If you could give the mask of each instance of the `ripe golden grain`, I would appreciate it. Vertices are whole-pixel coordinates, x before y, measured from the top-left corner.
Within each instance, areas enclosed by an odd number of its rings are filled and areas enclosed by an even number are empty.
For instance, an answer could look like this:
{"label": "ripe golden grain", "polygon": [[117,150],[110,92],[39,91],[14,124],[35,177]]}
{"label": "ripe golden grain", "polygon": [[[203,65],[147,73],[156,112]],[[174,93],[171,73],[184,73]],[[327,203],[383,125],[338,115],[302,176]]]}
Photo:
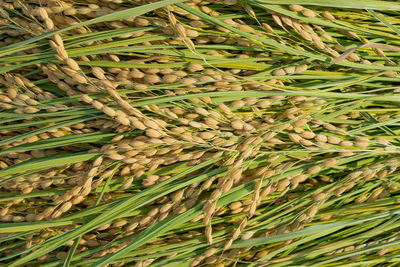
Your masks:
{"label": "ripe golden grain", "polygon": [[324,43],[318,36],[319,35],[313,34],[312,33],[311,37],[314,44],[318,49],[323,50],[325,48],[325,44]]}
{"label": "ripe golden grain", "polygon": [[173,74],[166,74],[168,75],[164,75],[162,79],[165,83],[173,83],[177,81],[178,80],[178,76],[177,76]]}
{"label": "ripe golden grain", "polygon": [[381,179],[382,179],[387,176],[388,172],[388,170],[384,169],[385,170],[381,170],[377,172],[377,177]]}
{"label": "ripe golden grain", "polygon": [[274,32],[273,28],[268,24],[266,23],[262,23],[262,26],[267,32],[272,33]]}
{"label": "ripe golden grain", "polygon": [[255,233],[254,231],[251,231],[244,233],[241,238],[241,240],[247,240],[251,238]]}
{"label": "ripe golden grain", "polygon": [[46,18],[44,21],[47,29],[52,30],[54,29],[54,25],[53,21],[49,18]]}
{"label": "ripe golden grain", "polygon": [[195,112],[203,116],[209,116],[210,114],[207,110],[201,107],[196,107],[194,110]]}
{"label": "ripe golden grain", "polygon": [[144,76],[144,80],[147,82],[152,84],[159,83],[161,80],[159,76],[155,74],[147,74]]}
{"label": "ripe golden grain", "polygon": [[218,105],[220,106],[219,107],[222,112],[228,115],[232,113],[232,112],[229,108],[229,107],[222,103]]}
{"label": "ripe golden grain", "polygon": [[303,139],[299,141],[301,142],[300,143],[305,146],[312,146],[315,144],[309,140]]}
{"label": "ripe golden grain", "polygon": [[335,21],[336,20],[334,16],[327,11],[325,11],[321,13],[323,17],[331,21]]}
{"label": "ripe golden grain", "polygon": [[77,82],[77,83],[84,84],[88,83],[88,80],[82,75],[77,73],[72,76],[73,80]]}
{"label": "ripe golden grain", "polygon": [[302,37],[303,38],[308,41],[313,41],[312,35],[308,33],[308,32],[304,30],[300,30],[299,33]]}
{"label": "ripe golden grain", "polygon": [[301,136],[298,135],[294,133],[290,133],[288,136],[291,141],[296,143],[300,143],[301,139],[302,139]]}
{"label": "ripe golden grain", "polygon": [[185,38],[187,37],[185,28],[184,27],[181,23],[179,23],[175,25],[175,29],[179,37],[180,36],[181,38]]}
{"label": "ripe golden grain", "polygon": [[333,158],[328,158],[330,159],[325,160],[323,164],[324,166],[330,168],[328,167],[332,167],[336,165],[337,164],[337,160]]}
{"label": "ripe golden grain", "polygon": [[201,132],[199,135],[200,138],[207,140],[212,138],[216,135],[214,133],[210,132]]}
{"label": "ripe golden grain", "polygon": [[42,20],[44,21],[49,18],[48,15],[48,14],[45,8],[41,7],[40,6],[37,10],[37,12]]}
{"label": "ripe golden grain", "polygon": [[67,58],[65,62],[66,62],[69,67],[73,70],[76,71],[80,70],[80,68],[76,61],[71,58]]}
{"label": "ripe golden grain", "polygon": [[233,129],[240,130],[242,130],[244,126],[243,122],[238,120],[234,120],[236,121],[233,121],[231,125]]}
{"label": "ripe golden grain", "polygon": [[[104,107],[103,103],[100,102],[96,100],[92,100],[94,101],[91,101],[92,106],[97,109],[100,110],[102,110]],[[84,97],[81,97],[83,101],[84,100],[86,102],[83,98]]]}
{"label": "ripe golden grain", "polygon": [[222,190],[217,188],[218,189],[216,189],[211,193],[210,197],[212,200],[216,200],[219,199],[219,198],[222,194]]}
{"label": "ripe golden grain", "polygon": [[187,68],[189,72],[195,72],[204,70],[204,68],[201,64],[195,63],[190,63],[188,67]]}
{"label": "ripe golden grain", "polygon": [[287,25],[291,27],[293,26],[293,22],[292,19],[286,16],[282,16],[280,17],[283,22]]}
{"label": "ripe golden grain", "polygon": [[350,147],[354,145],[353,142],[346,140],[341,142],[340,141],[340,146],[345,147]]}
{"label": "ripe golden grain", "polygon": [[280,26],[283,27],[283,25],[281,21],[279,16],[275,14],[272,14],[272,17],[275,23]]}
{"label": "ripe golden grain", "polygon": [[209,257],[213,255],[217,252],[217,249],[215,248],[210,248],[206,250],[203,255],[206,257]]}
{"label": "ripe golden grain", "polygon": [[290,179],[286,178],[279,180],[277,184],[277,189],[280,191],[282,191],[286,189],[290,184]]}
{"label": "ripe golden grain", "polygon": [[25,108],[24,108],[22,113],[27,113],[29,114],[36,113],[40,110],[39,109],[32,107],[27,107]]}
{"label": "ripe golden grain", "polygon": [[119,115],[117,115],[117,117],[115,119],[117,122],[121,124],[126,126],[130,125],[130,121],[127,117]]}
{"label": "ripe golden grain", "polygon": [[315,133],[314,133],[310,131],[305,131],[299,135],[302,136],[300,137],[307,139],[312,139],[316,136]]}
{"label": "ripe golden grain", "polygon": [[145,75],[144,73],[137,69],[133,69],[130,73],[131,77],[136,79],[140,79],[144,77]]}
{"label": "ripe golden grain", "polygon": [[138,17],[134,19],[134,22],[137,27],[145,27],[149,25],[149,21],[147,19]]}
{"label": "ripe golden grain", "polygon": [[242,100],[236,100],[234,101],[229,105],[233,108],[240,108],[246,105],[246,102]]}
{"label": "ripe golden grain", "polygon": [[324,123],[323,126],[324,128],[330,131],[335,131],[336,129],[337,128],[333,125],[328,123]]}
{"label": "ripe golden grain", "polygon": [[324,200],[327,196],[326,194],[321,192],[322,193],[318,193],[314,195],[313,194],[313,199],[316,201],[320,201]]}
{"label": "ripe golden grain", "polygon": [[247,25],[239,25],[238,29],[247,33],[253,33],[255,32],[254,29]]}
{"label": "ripe golden grain", "polygon": [[278,70],[274,70],[272,74],[272,75],[277,76],[282,76],[286,75],[286,73],[284,69],[276,69]]}
{"label": "ripe golden grain", "polygon": [[91,104],[94,100],[89,96],[85,94],[82,94],[81,96],[81,100],[86,103]]}
{"label": "ripe golden grain", "polygon": [[293,5],[289,5],[289,9],[296,12],[300,12],[304,10],[304,7],[300,5],[292,4]]}
{"label": "ripe golden grain", "polygon": [[147,119],[143,121],[143,124],[147,127],[154,129],[159,129],[160,127],[155,121],[148,119]]}
{"label": "ripe golden grain", "polygon": [[322,143],[326,143],[328,141],[328,137],[324,135],[318,134],[317,136],[316,134],[315,140]]}
{"label": "ripe golden grain", "polygon": [[64,213],[70,209],[71,209],[72,205],[72,203],[68,201],[69,202],[65,202],[60,208],[59,211],[62,213]]}
{"label": "ripe golden grain", "polygon": [[309,218],[313,218],[316,214],[318,211],[318,206],[317,204],[313,204],[307,211],[306,213]]}
{"label": "ripe golden grain", "polygon": [[307,119],[302,119],[295,121],[293,124],[294,127],[301,127],[305,125],[308,121]]}
{"label": "ripe golden grain", "polygon": [[99,67],[92,67],[92,74],[97,78],[103,80],[107,78],[105,77],[103,69]]}
{"label": "ripe golden grain", "polygon": [[205,233],[208,244],[210,244],[210,246],[213,242],[212,232],[212,228],[211,225],[207,225],[205,228]]}
{"label": "ripe golden grain", "polygon": [[105,105],[102,109],[103,112],[107,115],[111,117],[114,117],[118,114],[111,108],[106,106]]}
{"label": "ripe golden grain", "polygon": [[308,174],[315,174],[320,172],[322,168],[321,166],[317,165],[310,167],[307,171]]}
{"label": "ripe golden grain", "polygon": [[342,141],[341,140],[339,137],[333,136],[328,136],[327,140],[328,140],[329,143],[334,144],[338,144]]}
{"label": "ripe golden grain", "polygon": [[291,67],[286,67],[283,69],[286,74],[291,74],[296,72],[296,67],[294,66],[289,66]]}

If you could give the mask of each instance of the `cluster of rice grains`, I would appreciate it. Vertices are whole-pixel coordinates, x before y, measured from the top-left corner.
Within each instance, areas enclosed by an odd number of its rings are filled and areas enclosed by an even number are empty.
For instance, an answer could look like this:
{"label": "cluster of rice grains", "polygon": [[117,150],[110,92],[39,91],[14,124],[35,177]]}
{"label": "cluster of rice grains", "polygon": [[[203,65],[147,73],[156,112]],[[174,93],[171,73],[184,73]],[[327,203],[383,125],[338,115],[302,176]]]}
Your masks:
{"label": "cluster of rice grains", "polygon": [[[363,266],[396,265],[400,246],[399,185],[400,105],[397,67],[400,38],[394,24],[399,23],[396,11],[389,13],[362,10],[293,5],[276,5],[253,1],[177,0],[152,1],[94,0],[87,1],[37,0],[0,0],[0,262],[2,266],[163,266],[178,264],[184,266],[343,266],[350,262],[359,262]],[[400,10],[396,3],[390,9]]]}

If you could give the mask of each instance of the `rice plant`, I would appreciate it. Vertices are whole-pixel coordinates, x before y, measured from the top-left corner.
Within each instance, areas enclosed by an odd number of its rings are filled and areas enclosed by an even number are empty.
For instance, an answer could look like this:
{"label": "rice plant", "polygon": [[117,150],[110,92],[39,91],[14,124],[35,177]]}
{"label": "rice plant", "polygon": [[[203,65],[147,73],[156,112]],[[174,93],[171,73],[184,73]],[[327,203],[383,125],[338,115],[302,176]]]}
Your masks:
{"label": "rice plant", "polygon": [[400,2],[369,0],[98,0],[0,0],[0,266],[14,267],[25,266],[164,266],[398,266],[400,259],[400,86],[399,82],[400,42]]}

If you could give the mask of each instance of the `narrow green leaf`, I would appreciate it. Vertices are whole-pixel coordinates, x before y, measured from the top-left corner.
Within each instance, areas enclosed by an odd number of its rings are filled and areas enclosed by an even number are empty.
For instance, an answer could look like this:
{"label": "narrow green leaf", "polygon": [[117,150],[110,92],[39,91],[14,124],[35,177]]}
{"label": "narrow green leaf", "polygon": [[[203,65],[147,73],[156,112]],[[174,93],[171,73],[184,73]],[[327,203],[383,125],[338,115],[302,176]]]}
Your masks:
{"label": "narrow green leaf", "polygon": [[95,153],[79,152],[79,153],[55,155],[45,157],[36,159],[32,159],[16,164],[4,169],[0,170],[0,178],[13,174],[19,173],[27,171],[31,171],[40,170],[44,168],[49,168],[61,166],[67,164],[72,164],[78,162],[86,161],[94,158],[102,154],[99,153]]}
{"label": "narrow green leaf", "polygon": [[391,1],[369,0],[354,0],[350,1],[344,0],[256,0],[259,2],[265,3],[286,5],[293,4],[306,5],[310,5],[326,7],[346,8],[359,9],[364,9],[385,10],[400,10],[400,3]]}

